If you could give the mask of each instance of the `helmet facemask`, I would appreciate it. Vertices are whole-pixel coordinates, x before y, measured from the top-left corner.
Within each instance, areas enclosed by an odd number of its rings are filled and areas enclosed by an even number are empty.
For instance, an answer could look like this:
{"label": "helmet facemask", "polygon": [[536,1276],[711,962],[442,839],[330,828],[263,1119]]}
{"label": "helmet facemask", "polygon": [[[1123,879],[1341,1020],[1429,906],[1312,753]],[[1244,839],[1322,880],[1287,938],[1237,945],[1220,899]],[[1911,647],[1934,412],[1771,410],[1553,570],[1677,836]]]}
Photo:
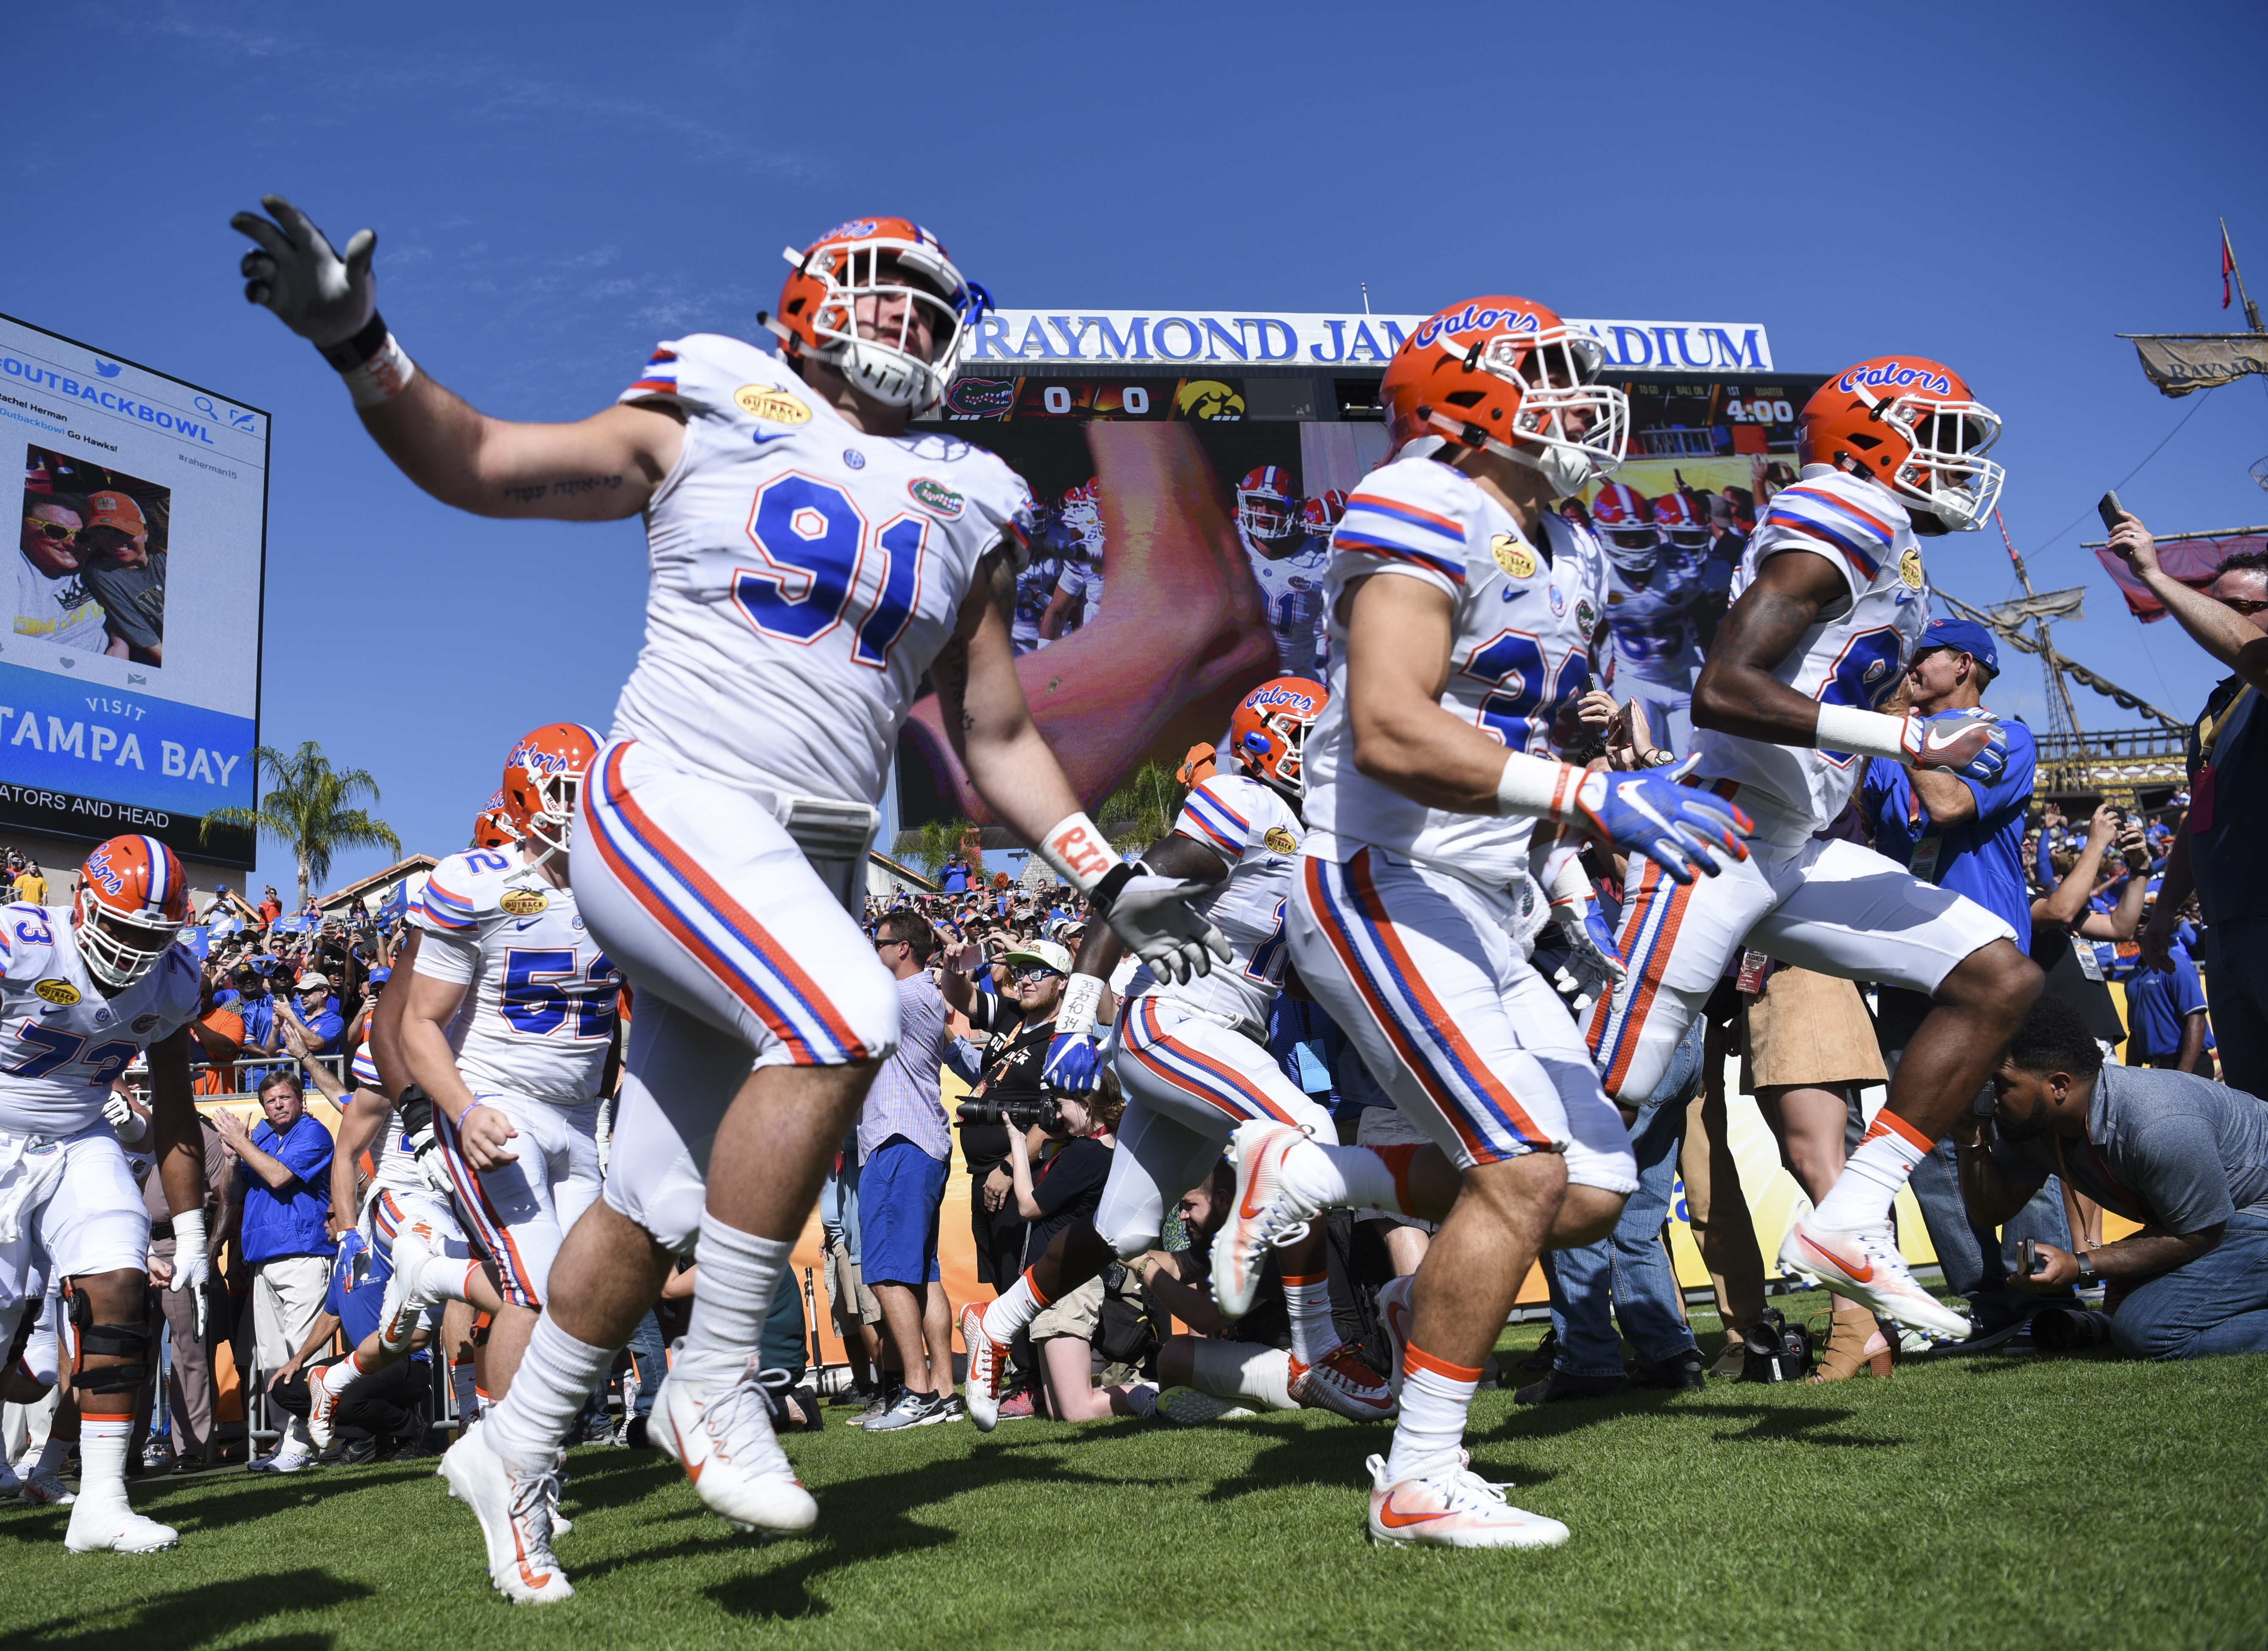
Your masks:
{"label": "helmet facemask", "polygon": [[1909,444],[1909,453],[1885,473],[1871,461],[1866,470],[1910,505],[1932,515],[1947,531],[1976,531],[1992,512],[2006,474],[2002,467],[1981,456],[1998,439],[2001,427],[1998,415],[1973,400],[1954,401],[1907,394],[1882,402],[1862,383],[1852,385],[1853,393],[1868,404],[1874,418],[1890,426]]}
{"label": "helmet facemask", "polygon": [[[877,238],[849,246],[823,246],[813,253],[807,267],[803,254],[789,249],[788,260],[827,289],[810,318],[811,331],[821,342],[813,356],[877,402],[921,412],[939,402],[954,374],[968,328],[991,306],[983,289],[965,281],[936,247],[902,238]],[[932,341],[925,355],[917,345],[917,321],[925,318]]]}
{"label": "helmet facemask", "polygon": [[520,826],[523,852],[531,864],[541,865],[555,854],[564,856],[570,853],[572,826],[584,774],[578,771],[544,774],[528,769],[525,795],[535,806],[526,808],[517,823]]}
{"label": "helmet facemask", "polygon": [[1298,502],[1274,491],[1238,489],[1237,495],[1237,520],[1251,539],[1264,545],[1287,545],[1304,536],[1305,527]]}
{"label": "helmet facemask", "polygon": [[[1625,458],[1629,423],[1628,403],[1621,390],[1595,382],[1605,358],[1596,341],[1562,327],[1535,334],[1499,334],[1468,357],[1468,364],[1518,385],[1521,394],[1512,428],[1501,441],[1491,431],[1490,448],[1541,472],[1560,498],[1617,469]],[[1570,419],[1576,413],[1589,415],[1579,431]]]}
{"label": "helmet facemask", "polygon": [[106,906],[91,885],[81,889],[75,909],[76,942],[83,961],[95,980],[112,993],[127,989],[154,968],[178,936],[182,922],[151,911],[129,913]]}

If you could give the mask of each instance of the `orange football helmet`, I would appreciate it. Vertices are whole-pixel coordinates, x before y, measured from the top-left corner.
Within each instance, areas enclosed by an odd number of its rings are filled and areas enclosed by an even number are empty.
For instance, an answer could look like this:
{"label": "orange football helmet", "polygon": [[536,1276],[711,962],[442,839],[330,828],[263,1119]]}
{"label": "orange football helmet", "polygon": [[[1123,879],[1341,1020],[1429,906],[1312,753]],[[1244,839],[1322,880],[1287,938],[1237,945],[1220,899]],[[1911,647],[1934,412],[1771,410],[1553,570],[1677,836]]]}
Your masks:
{"label": "orange football helmet", "polygon": [[1594,382],[1605,356],[1596,340],[1570,329],[1554,312],[1524,298],[1497,296],[1473,299],[1429,318],[1404,340],[1387,368],[1381,387],[1395,452],[1422,438],[1491,451],[1539,470],[1562,498],[1619,466],[1625,454],[1629,421],[1627,400],[1619,389]]}
{"label": "orange football helmet", "polygon": [[1611,481],[1603,485],[1589,507],[1592,525],[1601,537],[1609,558],[1624,569],[1638,569],[1651,566],[1664,537],[1655,520],[1653,503],[1625,483]]}
{"label": "orange football helmet", "polygon": [[1940,525],[1940,531],[1975,531],[1992,512],[2005,477],[2002,466],[1981,457],[2000,435],[2000,419],[1974,400],[1964,380],[1943,364],[1918,356],[1869,358],[1827,382],[1806,402],[1800,417],[1800,463],[1827,465],[1874,481]]}
{"label": "orange football helmet", "polygon": [[1711,545],[1707,515],[1691,493],[1682,488],[1657,497],[1653,505],[1654,522],[1675,547],[1686,550],[1705,550]]}
{"label": "orange football helmet", "polygon": [[[992,306],[985,290],[962,277],[937,238],[908,218],[878,217],[850,220],[828,230],[804,251],[784,250],[792,271],[783,287],[777,315],[758,319],[781,339],[791,359],[808,358],[825,364],[878,401],[922,413],[939,400],[954,376],[968,334]],[[927,319],[930,341],[924,355],[916,335],[917,319]]]}
{"label": "orange football helmet", "polygon": [[534,862],[540,863],[555,853],[567,853],[580,786],[602,742],[595,732],[584,725],[560,723],[542,727],[521,737],[506,760],[501,789],[504,813]]}
{"label": "orange football helmet", "polygon": [[156,965],[174,942],[188,914],[188,881],[179,859],[167,846],[146,835],[129,834],[112,838],[98,847],[83,864],[72,918],[79,953],[97,982],[114,992],[129,987]]}
{"label": "orange football helmet", "polygon": [[1324,684],[1301,677],[1282,676],[1261,684],[1245,697],[1231,718],[1229,745],[1231,755],[1246,774],[1296,799],[1303,796],[1302,752],[1306,735],[1328,702],[1329,694]]}
{"label": "orange football helmet", "polygon": [[520,833],[513,822],[504,792],[500,789],[475,818],[473,827],[471,847],[479,849],[504,847],[520,840]]}

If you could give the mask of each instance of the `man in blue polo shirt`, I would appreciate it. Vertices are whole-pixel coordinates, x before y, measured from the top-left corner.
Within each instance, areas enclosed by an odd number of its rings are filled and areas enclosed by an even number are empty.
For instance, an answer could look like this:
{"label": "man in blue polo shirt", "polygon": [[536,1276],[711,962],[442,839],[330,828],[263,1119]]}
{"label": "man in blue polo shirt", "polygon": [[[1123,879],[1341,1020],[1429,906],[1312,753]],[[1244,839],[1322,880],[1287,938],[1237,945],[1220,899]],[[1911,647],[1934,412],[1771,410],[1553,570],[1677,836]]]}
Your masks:
{"label": "man in blue polo shirt", "polygon": [[[2036,768],[2036,741],[2021,721],[2008,721],[2008,760],[1999,781],[1988,784],[1945,770],[1916,771],[1878,758],[1872,761],[1861,786],[1859,805],[1878,851],[1926,879],[1964,895],[2007,923],[2019,946],[2028,944],[2033,925],[2021,848]],[[1947,1139],[1918,1167],[1911,1183],[1950,1288],[1967,1298],[1980,1332],[2036,1309],[2037,1299],[2016,1295],[2007,1286],[2018,1240],[2026,1236],[2063,1244],[2070,1243],[2058,1193],[2051,1182],[2006,1227],[2004,1239],[1973,1223],[1962,1200],[1952,1142]],[[1911,709],[1924,716],[1979,707],[1999,667],[1995,640],[1985,627],[1955,618],[1932,621],[1906,672],[1905,695]],[[1923,994],[1885,987],[1880,990],[1877,1030],[1886,1062],[1892,1069],[1931,1005]],[[1980,1095],[1979,1109],[1990,1110],[1990,1088]]]}

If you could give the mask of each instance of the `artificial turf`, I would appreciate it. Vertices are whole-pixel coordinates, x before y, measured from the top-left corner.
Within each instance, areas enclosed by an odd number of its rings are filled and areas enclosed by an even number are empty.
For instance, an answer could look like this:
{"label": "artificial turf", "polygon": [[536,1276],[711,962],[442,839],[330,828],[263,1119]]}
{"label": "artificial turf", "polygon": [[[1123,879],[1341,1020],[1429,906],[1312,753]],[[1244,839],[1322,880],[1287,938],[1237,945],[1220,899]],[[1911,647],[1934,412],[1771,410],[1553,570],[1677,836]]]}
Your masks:
{"label": "artificial turf", "polygon": [[2229,1647],[2268,1643],[2268,1357],[2150,1366],[2100,1359],[1981,1356],[1823,1387],[1711,1383],[1709,1390],[1518,1409],[1505,1391],[1480,1395],[1471,1442],[1476,1465],[1575,1532],[1562,1550],[1488,1554],[1372,1549],[1362,1537],[1364,1457],[1385,1448],[1388,1430],[1304,1413],[1182,1429],[1163,1425],[1012,1423],[984,1437],[964,1422],[870,1438],[838,1424],[788,1442],[822,1510],[815,1537],[767,1545],[732,1536],[665,1459],[598,1446],[574,1452],[561,1556],[578,1597],[545,1609],[509,1608],[484,1583],[476,1528],[423,1461],[261,1479],[237,1472],[136,1484],[136,1505],[182,1530],[181,1547],[159,1556],[68,1556],[60,1544],[68,1509],[0,1510],[0,1646],[71,1647],[573,1647],[836,1646],[858,1647],[1373,1646],[1613,1647]]}

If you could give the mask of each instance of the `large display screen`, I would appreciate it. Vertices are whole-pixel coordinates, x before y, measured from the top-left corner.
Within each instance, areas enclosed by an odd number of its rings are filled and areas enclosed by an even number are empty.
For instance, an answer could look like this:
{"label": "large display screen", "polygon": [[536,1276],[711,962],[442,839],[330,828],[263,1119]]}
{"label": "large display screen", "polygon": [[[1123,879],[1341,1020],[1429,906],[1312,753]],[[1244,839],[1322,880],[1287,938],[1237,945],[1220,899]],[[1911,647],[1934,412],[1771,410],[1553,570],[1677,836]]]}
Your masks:
{"label": "large display screen", "polygon": [[[1033,489],[1036,531],[1017,591],[1012,631],[1028,699],[1090,806],[1146,759],[1176,765],[1192,743],[1218,738],[1241,694],[1278,672],[1325,679],[1330,654],[1322,592],[1329,532],[1361,477],[1387,457],[1387,429],[1374,414],[1376,382],[1291,376],[989,376],[980,371],[955,380],[938,416],[942,430],[1000,454]],[[1641,523],[1616,535],[1626,563],[1638,539],[1649,558],[1723,564],[1711,583],[1719,612],[1731,567],[1765,499],[1796,475],[1796,415],[1821,377],[1777,374],[1764,379],[1612,374],[1632,404],[1629,458],[1612,478],[1637,494]],[[900,820],[983,814],[944,737],[932,700],[917,706],[900,762]],[[1588,521],[1598,485],[1560,508]],[[1327,400],[1354,416],[1318,419]]]}
{"label": "large display screen", "polygon": [[19,552],[4,596],[13,605],[0,639],[0,824],[93,840],[128,830],[151,834],[198,858],[243,870],[254,865],[254,837],[236,828],[200,835],[200,821],[216,807],[255,805],[269,418],[263,412],[21,321],[0,315],[0,437],[11,433],[21,466]]}

